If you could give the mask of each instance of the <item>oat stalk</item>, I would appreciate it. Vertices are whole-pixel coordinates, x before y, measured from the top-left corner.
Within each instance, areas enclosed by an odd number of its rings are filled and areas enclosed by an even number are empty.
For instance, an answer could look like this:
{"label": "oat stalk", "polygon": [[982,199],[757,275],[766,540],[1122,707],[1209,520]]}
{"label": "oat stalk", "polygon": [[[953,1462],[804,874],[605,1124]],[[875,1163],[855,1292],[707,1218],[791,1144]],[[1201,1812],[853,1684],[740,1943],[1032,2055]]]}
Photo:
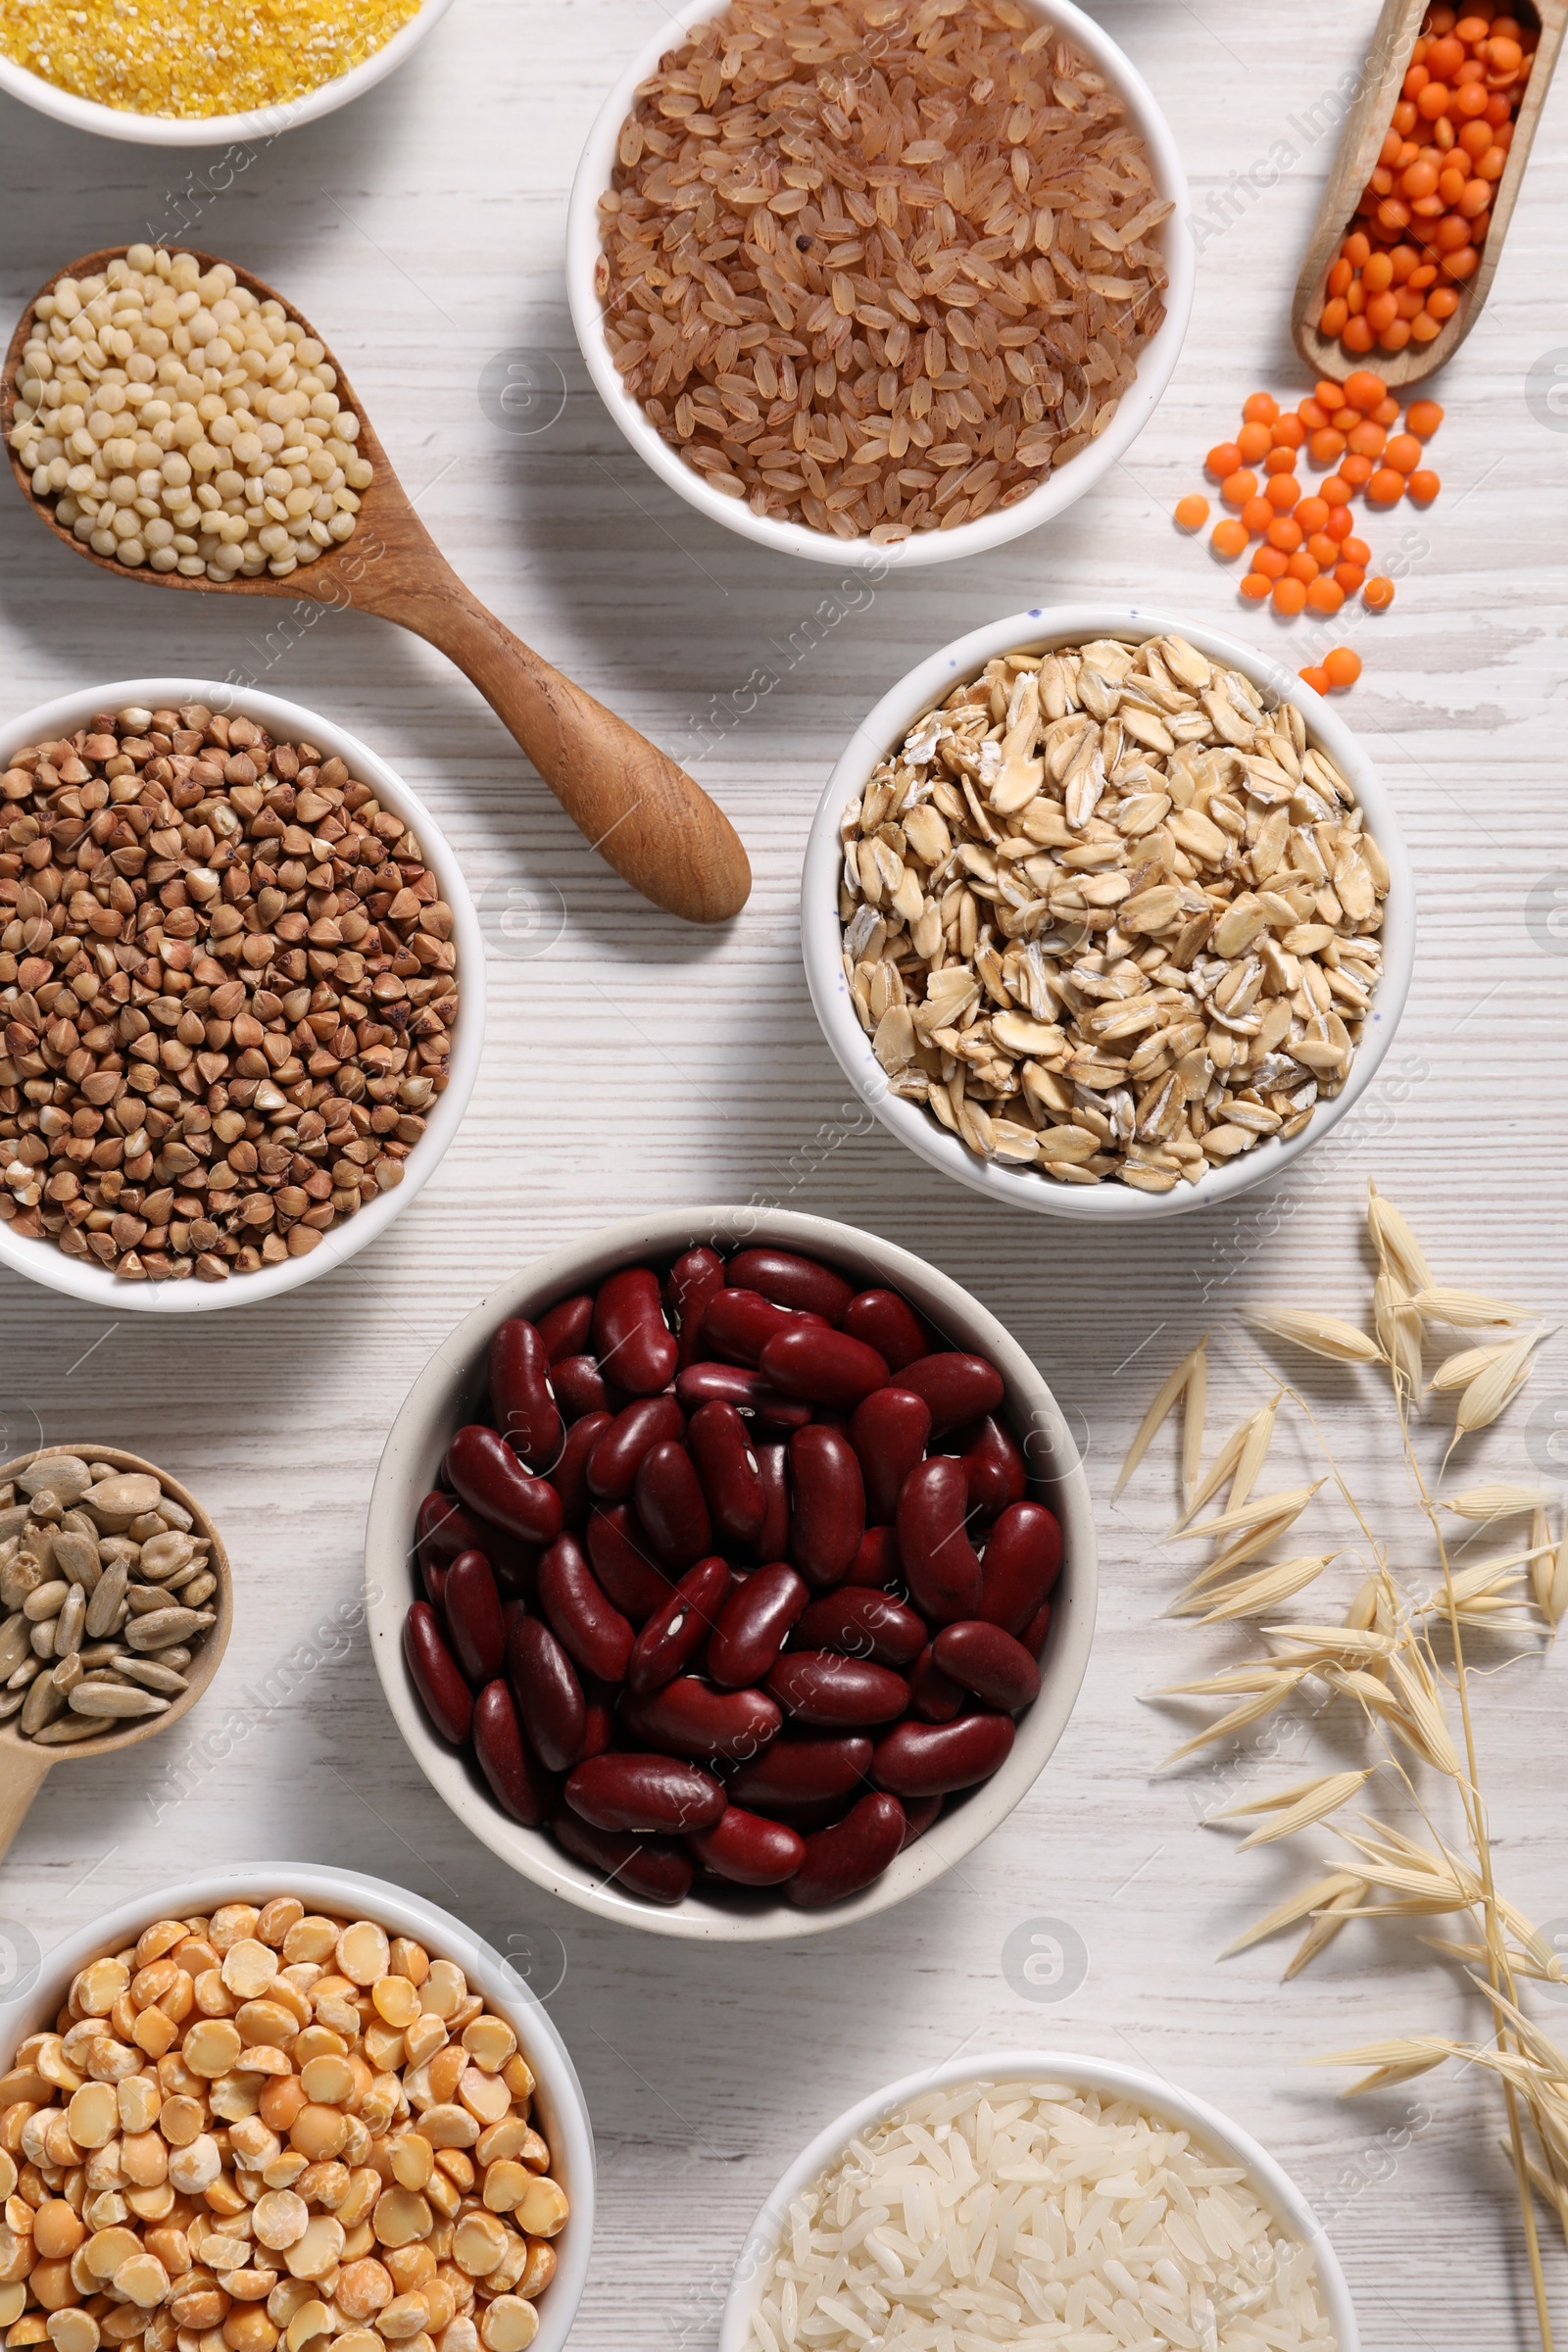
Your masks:
{"label": "oat stalk", "polygon": [[[1469,2044],[1419,2033],[1313,2062],[1369,2068],[1344,2096],[1389,2085],[1454,2059],[1496,2077],[1502,2094],[1542,2351],[1554,2352],[1534,2201],[1539,2193],[1568,2241],[1568,2057],[1520,2007],[1519,1981],[1562,1980],[1562,1964],[1495,1884],[1488,1812],[1482,1793],[1466,1631],[1552,1633],[1568,1602],[1568,1528],[1554,1538],[1548,1514],[1555,1497],[1519,1484],[1478,1485],[1439,1498],[1429,1485],[1411,1432],[1424,1394],[1457,1399],[1449,1449],[1501,1417],[1526,1383],[1544,1331],[1522,1305],[1436,1282],[1408,1221],[1371,1187],[1367,1227],[1379,1262],[1367,1330],[1338,1317],[1277,1305],[1249,1311],[1246,1319],[1272,1342],[1388,1376],[1413,1500],[1435,1546],[1439,1577],[1431,1595],[1418,1600],[1389,1568],[1390,1544],[1369,1525],[1307,1399],[1289,1384],[1227,1439],[1206,1472],[1193,1446],[1202,1395],[1184,1431],[1176,1541],[1209,1540],[1213,1551],[1171,1609],[1208,1623],[1269,1616],[1337,1557],[1277,1559],[1272,1548],[1312,1501],[1324,1480],[1250,1501],[1282,1401],[1298,1410],[1323,1455],[1327,1475],[1363,1536],[1370,1562],[1343,1624],[1263,1624],[1264,1652],[1229,1672],[1174,1687],[1185,1694],[1226,1696],[1231,1705],[1166,1759],[1167,1766],[1247,1730],[1312,1682],[1358,1704],[1368,1734],[1419,1813],[1429,1843],[1369,1816],[1351,1827],[1342,1813],[1379,1763],[1320,1775],[1207,1818],[1261,1817],[1238,1851],[1330,1822],[1347,1858],[1245,1931],[1223,1957],[1304,1921],[1307,1930],[1285,1974],[1294,1977],[1354,1917],[1409,1919],[1420,1944],[1463,1965],[1488,2006],[1492,2039]],[[1499,1524],[1511,1547],[1456,1572],[1446,1529]],[[1457,1848],[1437,1828],[1416,1776],[1424,1768],[1454,1787],[1465,1832]],[[1169,1378],[1127,1464],[1123,1484],[1191,1377],[1192,1357]],[[1498,1335],[1455,1353],[1427,1381],[1422,1352],[1467,1331]],[[1443,1916],[1471,1923],[1475,1940],[1420,1934],[1421,1923]],[[1228,1508],[1201,1524],[1197,1515],[1230,1476],[1237,1478]],[[1446,1627],[1452,1666],[1441,1666],[1431,1634]],[[1449,1693],[1457,1699],[1457,1739],[1449,1724]]]}

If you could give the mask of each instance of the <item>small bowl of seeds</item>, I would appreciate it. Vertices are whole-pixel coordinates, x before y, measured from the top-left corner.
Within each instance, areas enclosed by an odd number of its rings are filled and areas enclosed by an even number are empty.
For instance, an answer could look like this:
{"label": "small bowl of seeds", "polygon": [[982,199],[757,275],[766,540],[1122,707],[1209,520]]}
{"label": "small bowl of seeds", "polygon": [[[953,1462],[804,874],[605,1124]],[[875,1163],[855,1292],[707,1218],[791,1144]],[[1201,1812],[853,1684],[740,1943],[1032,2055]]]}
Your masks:
{"label": "small bowl of seeds", "polygon": [[477,1071],[484,1016],[483,951],[476,915],[454,855],[409,788],[369,747],[320,715],[264,693],[161,677],[78,691],[0,728],[0,1261],[50,1286],[122,1311],[190,1312],[276,1295],[337,1265],[378,1236],[424,1184],[457,1130]]}
{"label": "small bowl of seeds", "polygon": [[135,144],[174,148],[268,143],[282,131],[338,110],[397,70],[445,14],[452,0],[272,0],[263,20],[236,0],[166,0],[155,15],[71,0],[42,0],[24,10],[6,10],[0,21],[0,89],[35,111],[76,129]]}
{"label": "small bowl of seeds", "polygon": [[934,1167],[1000,1201],[1048,1214],[1126,1223],[1221,1201],[1283,1170],[1348,1113],[1372,1084],[1402,1013],[1414,960],[1415,888],[1391,796],[1355,737],[1320,696],[1276,662],[1220,634],[1124,608],[1035,610],[985,626],[930,657],[880,701],[842,755],[814,819],[803,878],[803,951],[815,1012],[842,1068],[884,1125]]}
{"label": "small bowl of seeds", "polygon": [[566,280],[575,332],[596,386],[623,435],[664,482],[710,519],[777,552],[875,572],[981,554],[1051,520],[1104,476],[1149,420],[1174,370],[1190,314],[1196,270],[1182,159],[1160,108],[1121,48],[1071,0],[974,0],[936,24],[902,1],[689,0],[671,9],[608,98],[588,139],[569,201]]}
{"label": "small bowl of seeds", "polygon": [[0,1854],[5,1848],[51,1766],[67,1758],[104,1755],[172,1727],[211,1684],[233,1623],[231,1570],[220,1536],[197,1500],[165,1471],[123,1449],[74,1442],[38,1448],[0,1466]]}

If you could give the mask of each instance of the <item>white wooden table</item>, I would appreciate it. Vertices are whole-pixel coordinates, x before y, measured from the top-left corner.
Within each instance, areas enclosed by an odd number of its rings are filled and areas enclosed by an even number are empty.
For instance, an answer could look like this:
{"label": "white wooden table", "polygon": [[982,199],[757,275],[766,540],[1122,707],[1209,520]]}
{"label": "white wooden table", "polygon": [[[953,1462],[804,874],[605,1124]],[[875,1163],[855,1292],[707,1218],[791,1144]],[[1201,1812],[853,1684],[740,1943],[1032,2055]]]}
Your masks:
{"label": "white wooden table", "polygon": [[[1110,1477],[1155,1378],[1213,1322],[1216,1430],[1256,1397],[1235,1309],[1269,1297],[1362,1308],[1359,1210],[1369,1173],[1415,1217],[1442,1275],[1564,1310],[1567,952],[1527,910],[1563,849],[1561,632],[1568,603],[1568,423],[1527,406],[1529,370],[1568,340],[1560,297],[1568,246],[1568,92],[1552,100],[1488,312],[1443,385],[1442,501],[1416,519],[1393,613],[1351,624],[1368,672],[1347,707],[1395,786],[1419,877],[1423,929],[1414,993],[1391,1064],[1353,1129],[1267,1194],[1103,1248],[1051,1219],[996,1213],[855,1121],[809,1009],[797,949],[797,867],[821,782],[854,721],[921,654],[983,619],[1043,601],[1115,593],[1292,648],[1168,517],[1254,383],[1302,390],[1284,323],[1298,261],[1332,151],[1333,91],[1371,30],[1370,0],[1262,9],[1225,0],[1103,0],[1100,12],[1168,107],[1205,230],[1196,319],[1173,387],[1128,462],[1054,529],[982,561],[887,580],[788,667],[779,656],[838,575],[768,557],[699,519],[640,466],[600,408],[569,334],[561,266],[567,186],[600,98],[660,17],[659,0],[461,0],[409,69],[359,105],[258,152],[220,194],[192,192],[181,159],[71,135],[7,102],[0,120],[4,315],[71,255],[154,229],[230,255],[288,291],[339,351],[437,539],[477,592],[531,642],[678,753],[716,733],[697,771],[738,822],[757,867],[755,898],[727,937],[704,939],[643,906],[592,858],[467,684],[424,646],[363,618],[330,614],[291,646],[262,642],[280,611],[159,597],[77,564],[0,495],[0,718],[83,681],[241,668],[368,736],[427,799],[464,859],[490,930],[490,1039],[469,1117],[434,1181],[379,1248],[292,1298],[176,1324],[91,1311],[0,1274],[0,1416],[6,1450],[91,1434],[162,1459],[209,1501],[237,1561],[238,1624],[220,1679],[185,1728],[186,1799],[159,1797],[160,1748],[55,1775],[0,1871],[0,1914],[49,1945],[105,1907],[216,1859],[299,1855],[360,1866],[450,1905],[494,1941],[560,1938],[566,1972],[552,2004],[587,2085],[601,2155],[602,2227],[576,2342],[709,2347],[741,2233],[785,2162],[850,2097],[955,2048],[1032,2043],[1145,2061],[1207,2095],[1265,2140],[1333,2219],[1370,2347],[1477,2352],[1533,2341],[1520,2241],[1492,2096],[1449,2074],[1351,2108],[1297,2060],[1382,2033],[1480,2023],[1457,1984],[1394,1930],[1353,1928],[1305,1978],[1280,1988],[1281,1943],[1218,1967],[1213,1955],[1298,1874],[1196,1826],[1213,1780],[1153,1773],[1186,1718],[1140,1695],[1242,1651],[1162,1617],[1183,1564],[1155,1542],[1172,1498],[1169,1440],[1115,1512]],[[1103,1515],[1100,1636],[1074,1723],[1029,1802],[934,1891],[859,1931],[734,1957],[604,1927],[514,1881],[446,1815],[398,1740],[352,1615],[366,1502],[386,1426],[434,1343],[510,1268],[637,1205],[760,1196],[859,1222],[925,1253],[992,1304],[1036,1354],[1078,1426]],[[1537,1919],[1566,1917],[1562,1662],[1531,1653],[1479,1699],[1502,1883]],[[478,397],[484,363],[514,349],[562,371],[562,414],[528,438],[496,429]],[[1087,1980],[1052,2003],[1003,1973],[1006,1938],[1035,1919],[1064,1923],[1087,1947]],[[1538,1399],[1568,1395],[1568,1340],[1548,1340],[1529,1399],[1473,1450],[1487,1476],[1535,1476],[1526,1422]],[[1367,1488],[1398,1501],[1399,1478],[1376,1469],[1352,1379],[1308,1383]],[[1253,1793],[1310,1769],[1291,1745],[1239,1766]],[[782,682],[744,715],[729,697],[766,663]],[[254,1694],[288,1660],[295,1690],[273,1709]],[[1568,2266],[1555,2262],[1559,2328],[1568,2328]]]}

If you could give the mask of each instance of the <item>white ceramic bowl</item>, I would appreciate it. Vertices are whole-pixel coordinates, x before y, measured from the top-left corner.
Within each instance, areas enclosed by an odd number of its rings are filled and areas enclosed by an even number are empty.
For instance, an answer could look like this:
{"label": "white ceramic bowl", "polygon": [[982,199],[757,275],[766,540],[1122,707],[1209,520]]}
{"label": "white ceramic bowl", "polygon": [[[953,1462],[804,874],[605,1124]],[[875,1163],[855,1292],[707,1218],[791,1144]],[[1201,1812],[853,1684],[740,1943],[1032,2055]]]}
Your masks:
{"label": "white ceramic bowl", "polygon": [[[1279,1175],[1343,1120],[1370,1088],[1402,1015],[1412,974],[1416,932],[1415,882],[1392,796],[1355,736],[1332,707],[1284,663],[1214,630],[1137,608],[1106,606],[1034,608],[978,628],[930,656],[891,688],[856,731],[832,772],[813,821],[802,873],[802,945],[808,982],[820,1027],[847,1078],[888,1130],[932,1166],[1003,1205],[1103,1225],[1146,1223],[1212,1205]],[[1383,930],[1384,970],[1348,1080],[1339,1096],[1318,1104],[1308,1125],[1288,1142],[1268,1141],[1167,1195],[1150,1195],[1110,1179],[1093,1187],[1057,1184],[1032,1171],[980,1160],[919,1105],[893,1095],[851,1002],[843,968],[837,894],[843,859],[838,827],[843,810],[920,716],[998,655],[1016,650],[1045,650],[1103,635],[1136,641],[1171,631],[1300,710],[1310,733],[1357,790],[1366,818],[1392,871]]]}
{"label": "white ceramic bowl", "polygon": [[247,1900],[258,1904],[284,1892],[339,1915],[368,1918],[422,1944],[435,1957],[449,1957],[463,1968],[471,1985],[513,2026],[537,2083],[534,2101],[538,2124],[552,2150],[553,2171],[566,2193],[571,2211],[557,2240],[558,2270],[538,2303],[540,2325],[532,2352],[563,2352],[577,2309],[589,2266],[595,2215],[595,2151],[587,2101],[567,2048],[546,2008],[497,1951],[455,1917],[414,1893],[369,1876],[323,1865],[266,1860],[203,1873],[174,1885],[154,1887],[58,1943],[44,1954],[35,1981],[0,2005],[0,2067],[26,2034],[52,2029],[75,1972],[98,1954],[122,1948],[159,1917],[207,1916],[223,1902]]}
{"label": "white ceramic bowl", "polygon": [[1187,329],[1196,280],[1196,252],[1189,224],[1190,197],[1180,154],[1164,115],[1130,60],[1093,18],[1067,0],[1026,0],[1026,4],[1075,43],[1117,89],[1148,148],[1156,187],[1175,207],[1158,231],[1168,276],[1165,320],[1139,356],[1136,378],[1101,436],[1016,504],[946,531],[917,532],[906,541],[883,547],[866,538],[844,539],[798,524],[757,515],[746,503],[715,490],[664,441],[625,386],[606,340],[594,270],[601,254],[598,200],[611,184],[619,131],[641,83],[687,29],[717,15],[721,0],[687,0],[671,9],[613,87],[590,132],[572,188],[567,219],[566,284],[575,333],[596,387],[625,438],[662,478],[706,516],[767,548],[843,568],[910,569],[988,552],[1050,521],[1092,488],[1127,451],[1152,416],[1174,370]]}
{"label": "white ceramic bowl", "polygon": [[[992,1314],[957,1285],[914,1255],[867,1232],[813,1216],[749,1206],[662,1211],[593,1233],[513,1276],[456,1328],[416,1382],[391,1430],[372,1490],[366,1542],[367,1612],[376,1669],[397,1725],[425,1778],[464,1825],[513,1870],[591,1913],[658,1934],[715,1942],[745,1942],[814,1936],[870,1917],[933,1883],[998,1826],[1029,1790],[1066,1727],[1087,1664],[1096,1611],[1097,1566],[1091,1495],[1072,1437],[1033,1361]],[[1065,1564],[1054,1599],[1040,1697],[1022,1718],[1010,1756],[992,1780],[966,1792],[865,1891],[825,1911],[801,1911],[775,1893],[729,1888],[719,1897],[694,1892],[674,1908],[649,1904],[608,1883],[558,1847],[547,1833],[523,1828],[499,1810],[470,1756],[455,1751],[433,1732],[404,1661],[401,1628],[416,1590],[412,1538],[417,1504],[432,1486],[450,1435],[470,1417],[485,1391],[488,1343],[497,1323],[509,1316],[535,1317],[557,1299],[595,1285],[617,1266],[647,1261],[665,1264],[687,1247],[710,1241],[725,1250],[749,1245],[775,1245],[816,1256],[849,1275],[900,1291],[957,1346],[986,1354],[1005,1380],[1004,1415],[1018,1434],[1031,1469],[1031,1493],[1050,1502],[1063,1526]]]}
{"label": "white ceramic bowl", "polygon": [[452,4],[452,0],[424,0],[417,13],[379,49],[351,70],[288,102],[225,115],[191,118],[161,117],[113,108],[58,87],[0,54],[0,89],[36,111],[76,129],[130,143],[183,149],[252,143],[266,145],[286,130],[336,111],[394,72],[423,40]]}
{"label": "white ceramic bowl", "polygon": [[457,1132],[477,1075],[484,1031],[484,948],[478,919],[456,858],[427,811],[393,769],[361,739],[319,713],[264,692],[199,679],[166,676],[119,681],[74,692],[0,723],[0,759],[20,747],[70,734],[99,712],[137,706],[154,709],[200,701],[228,714],[251,716],[277,739],[306,740],[345,761],[357,777],[372,786],[378,799],[415,829],[453,914],[461,999],[448,1088],[435,1100],[424,1134],[409,1154],[403,1183],[332,1229],[310,1254],[220,1283],[186,1279],[140,1283],[121,1281],[105,1266],[65,1256],[53,1241],[18,1239],[0,1222],[0,1263],[48,1287],[114,1311],[186,1314],[219,1310],[279,1296],[340,1266],[380,1236],[421,1190]]}
{"label": "white ceramic bowl", "polygon": [[1288,2175],[1256,2141],[1204,2101],[1143,2070],[1057,2050],[1004,2050],[962,2057],[908,2076],[858,2102],[822,2131],[784,2175],[760,2211],[738,2260],[720,2327],[718,2352],[752,2352],[751,2316],[760,2296],[763,2272],[779,2245],[792,2200],[841,2159],[851,2138],[883,2121],[907,2102],[960,2083],[991,2083],[1031,2079],[1128,2099],[1193,2134],[1249,2175],[1250,2186],[1278,2224],[1314,2253],[1320,2291],[1335,2331],[1338,2352],[1359,2352],[1358,2328],[1344,2274],[1323,2226]]}

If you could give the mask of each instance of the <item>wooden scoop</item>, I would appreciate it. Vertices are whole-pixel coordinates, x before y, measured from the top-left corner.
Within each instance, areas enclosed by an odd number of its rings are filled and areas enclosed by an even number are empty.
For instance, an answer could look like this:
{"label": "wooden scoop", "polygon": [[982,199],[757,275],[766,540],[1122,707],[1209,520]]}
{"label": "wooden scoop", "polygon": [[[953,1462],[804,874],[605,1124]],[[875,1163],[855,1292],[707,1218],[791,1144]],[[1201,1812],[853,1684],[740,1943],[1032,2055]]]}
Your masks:
{"label": "wooden scoop", "polygon": [[[453,572],[419,519],[334,354],[326,352],[344,405],[360,416],[359,450],[375,469],[352,536],[283,578],[193,579],[102,558],[56,520],[52,501],[37,497],[16,452],[10,452],[13,470],[29,505],[58,540],[108,572],[178,590],[328,602],[379,614],[424,637],[464,670],[498,714],[592,847],[651,902],[693,922],[719,923],[738,913],[750,894],[751,870],[741,839],[716,806],[673,760],[548,663],[501,624]],[[11,342],[0,391],[0,427],[9,439],[16,405],[20,361],[34,313],[29,303]],[[127,249],[94,251],[53,273],[43,295],[62,277],[95,276]],[[228,264],[259,300],[274,300],[318,342],[317,330],[268,283]],[[195,253],[204,273],[217,258]]]}
{"label": "wooden scoop", "polygon": [[1292,303],[1292,332],[1297,349],[1316,376],[1342,380],[1352,366],[1374,369],[1393,390],[1403,390],[1426,379],[1446,364],[1473,328],[1490,289],[1568,22],[1568,0],[1521,0],[1518,16],[1540,22],[1540,38],[1476,273],[1460,289],[1459,307],[1430,343],[1410,343],[1398,353],[1372,352],[1352,360],[1338,339],[1323,336],[1315,325],[1325,299],[1327,277],[1377,161],[1429,0],[1385,0],[1369,54],[1377,67],[1348,117]]}
{"label": "wooden scoop", "polygon": [[188,1690],[172,1699],[167,1713],[106,1726],[103,1732],[68,1745],[42,1746],[20,1732],[16,1715],[0,1724],[0,1858],[4,1854],[51,1768],[74,1760],[122,1752],[174,1726],[210,1685],[228,1642],[233,1620],[232,1577],[226,1551],[215,1526],[195,1498],[163,1469],[129,1452],[93,1443],[65,1442],[40,1447],[0,1466],[0,1483],[13,1481],[35,1460],[71,1452],[90,1462],[107,1462],[117,1473],[151,1473],[168,1494],[192,1514],[192,1534],[210,1541],[210,1565],[218,1581],[210,1605],[216,1610],[216,1622],[202,1638],[185,1672]]}

